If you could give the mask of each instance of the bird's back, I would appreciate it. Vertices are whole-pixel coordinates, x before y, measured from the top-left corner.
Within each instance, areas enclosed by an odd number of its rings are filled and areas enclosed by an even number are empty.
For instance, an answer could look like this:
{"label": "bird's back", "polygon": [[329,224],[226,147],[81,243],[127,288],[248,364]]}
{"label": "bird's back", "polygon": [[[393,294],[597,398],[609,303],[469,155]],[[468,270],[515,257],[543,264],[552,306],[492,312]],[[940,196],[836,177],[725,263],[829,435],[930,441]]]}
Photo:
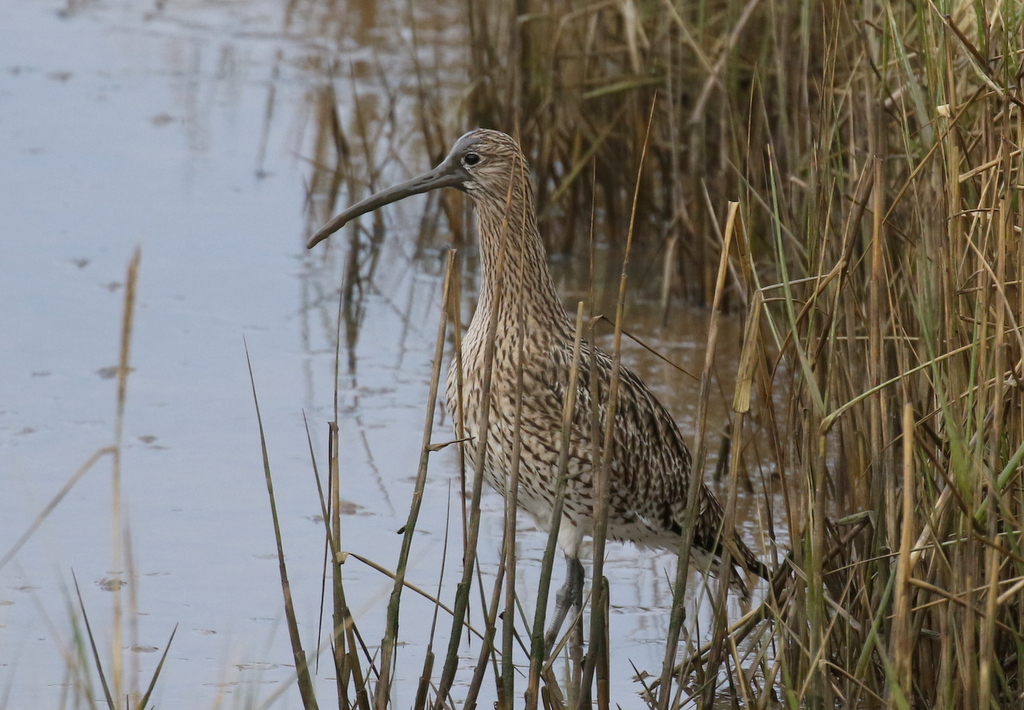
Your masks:
{"label": "bird's back", "polygon": [[[674,420],[652,392],[630,369],[621,366],[611,457],[608,538],[653,548],[676,550],[680,545],[692,459]],[[555,495],[564,406],[573,356],[569,320],[563,317],[556,328],[528,329],[524,344],[519,503],[546,529],[550,524]],[[574,556],[583,537],[593,533],[595,434],[600,442],[605,429],[612,363],[607,353],[583,341],[570,439],[567,486],[560,539],[562,548]],[[493,365],[487,455],[484,473],[489,484],[504,495],[511,472],[515,427],[518,339],[515,327],[498,328]],[[448,376],[447,401],[453,415],[465,411],[465,436],[474,438],[467,446],[468,461],[475,462],[483,390],[485,323],[474,320],[463,346],[463,407],[458,409],[457,362],[453,362]],[[703,483],[699,490],[700,510],[692,554],[702,569],[716,569],[721,550],[722,507]],[[738,537],[739,565],[762,576],[763,566]],[[746,589],[741,577],[733,573],[729,580],[745,595]],[[597,419],[595,429],[592,381],[596,381]]]}

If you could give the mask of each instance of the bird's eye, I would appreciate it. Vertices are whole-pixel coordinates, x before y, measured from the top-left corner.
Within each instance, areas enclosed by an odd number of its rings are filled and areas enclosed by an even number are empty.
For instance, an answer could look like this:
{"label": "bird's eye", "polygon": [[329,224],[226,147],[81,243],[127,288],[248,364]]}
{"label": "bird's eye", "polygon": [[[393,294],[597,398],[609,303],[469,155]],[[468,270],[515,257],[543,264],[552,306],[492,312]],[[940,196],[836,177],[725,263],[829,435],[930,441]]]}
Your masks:
{"label": "bird's eye", "polygon": [[463,161],[464,165],[469,166],[474,166],[480,162],[480,156],[475,153],[469,153],[464,156]]}

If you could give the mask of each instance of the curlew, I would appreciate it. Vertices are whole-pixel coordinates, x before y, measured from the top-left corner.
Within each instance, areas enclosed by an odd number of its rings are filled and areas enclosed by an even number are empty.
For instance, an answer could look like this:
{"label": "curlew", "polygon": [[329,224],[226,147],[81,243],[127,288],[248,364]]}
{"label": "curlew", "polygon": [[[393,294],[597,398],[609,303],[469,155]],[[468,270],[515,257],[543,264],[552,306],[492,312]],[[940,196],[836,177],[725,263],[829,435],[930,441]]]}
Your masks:
{"label": "curlew", "polygon": [[[439,166],[420,176],[370,196],[337,215],[309,239],[310,249],[354,218],[406,197],[444,187],[459,189],[472,199],[476,216],[481,265],[479,301],[462,344],[463,404],[458,408],[457,361],[452,361],[447,380],[447,405],[454,418],[462,411],[465,436],[477,438],[483,396],[485,342],[494,312],[497,317],[484,474],[491,487],[506,495],[512,459],[520,317],[525,319],[521,445],[518,504],[547,529],[553,514],[564,403],[567,394],[575,331],[555,291],[537,224],[526,160],[515,140],[502,132],[480,129],[462,135]],[[691,457],[674,420],[648,387],[630,370],[622,366],[610,466],[607,538],[648,547],[677,550],[681,539],[689,477],[701,473],[691,471]],[[592,459],[590,371],[584,365],[579,372],[559,541],[567,562],[566,583],[559,592],[549,640],[556,634],[570,606],[580,607],[585,572],[578,556],[584,537],[592,534],[594,519],[594,464]],[[747,571],[767,580],[768,569],[737,536],[724,534],[722,506],[703,483],[699,490],[699,514],[690,555],[701,569],[716,569],[728,538],[735,540],[732,560]],[[581,363],[597,359],[599,431],[603,431],[613,361],[607,354],[584,340]],[[726,572],[731,587],[744,597],[748,596],[744,576],[734,567]],[[498,262],[504,240],[504,274],[498,283]],[[471,445],[466,451],[472,465],[477,451]]]}

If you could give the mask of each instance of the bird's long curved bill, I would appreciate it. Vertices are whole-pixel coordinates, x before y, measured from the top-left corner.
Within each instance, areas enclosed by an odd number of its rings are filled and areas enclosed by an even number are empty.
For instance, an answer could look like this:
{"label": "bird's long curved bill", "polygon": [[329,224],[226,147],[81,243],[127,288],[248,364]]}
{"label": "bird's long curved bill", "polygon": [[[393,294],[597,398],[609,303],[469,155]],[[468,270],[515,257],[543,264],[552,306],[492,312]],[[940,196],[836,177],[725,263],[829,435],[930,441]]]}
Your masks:
{"label": "bird's long curved bill", "polygon": [[316,232],[308,241],[307,248],[312,248],[355,218],[407,197],[443,187],[461,187],[463,179],[458,170],[451,167],[448,159],[432,170],[407,181],[373,194],[345,210],[333,218]]}

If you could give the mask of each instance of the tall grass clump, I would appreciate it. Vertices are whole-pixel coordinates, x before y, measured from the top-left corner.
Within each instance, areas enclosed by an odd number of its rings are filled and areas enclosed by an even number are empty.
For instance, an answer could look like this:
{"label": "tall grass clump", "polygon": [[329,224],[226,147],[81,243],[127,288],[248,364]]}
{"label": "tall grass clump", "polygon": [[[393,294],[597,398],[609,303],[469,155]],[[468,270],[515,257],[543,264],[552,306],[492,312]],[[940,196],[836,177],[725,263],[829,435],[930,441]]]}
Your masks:
{"label": "tall grass clump", "polygon": [[[1024,562],[1020,547],[1024,429],[1021,405],[1024,306],[1021,191],[1023,8],[1015,3],[652,2],[566,3],[469,3],[473,91],[467,108],[472,122],[519,131],[539,178],[553,248],[571,249],[581,205],[597,197],[608,235],[621,235],[629,165],[637,165],[645,106],[659,95],[641,210],[651,245],[665,253],[665,287],[708,302],[723,241],[720,227],[729,199],[739,203],[740,237],[728,261],[732,305],[747,314],[754,410],[738,422],[752,444],[739,452],[749,469],[773,470],[780,475],[795,581],[767,605],[759,669],[748,702],[765,708],[775,693],[791,707],[1015,707],[1020,703]],[[705,679],[696,662],[687,671]]]}

